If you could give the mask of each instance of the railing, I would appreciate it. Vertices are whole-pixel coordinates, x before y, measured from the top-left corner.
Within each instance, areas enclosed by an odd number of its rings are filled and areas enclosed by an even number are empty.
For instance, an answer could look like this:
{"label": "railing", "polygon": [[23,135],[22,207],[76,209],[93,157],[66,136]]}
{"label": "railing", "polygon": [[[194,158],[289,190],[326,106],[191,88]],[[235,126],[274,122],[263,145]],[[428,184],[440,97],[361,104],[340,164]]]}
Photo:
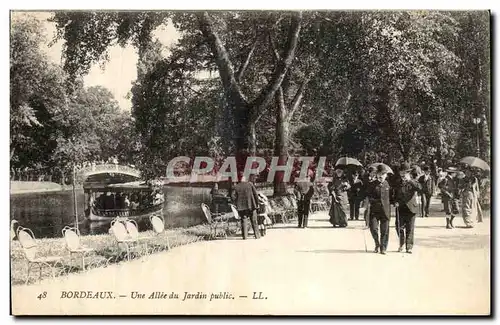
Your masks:
{"label": "railing", "polygon": [[15,170],[11,170],[10,175],[10,181],[20,181],[43,182],[53,182],[61,184],[65,183],[67,184],[71,182],[70,174],[64,174],[58,170],[45,170],[27,169],[25,170],[17,169]]}
{"label": "railing", "polygon": [[100,173],[116,173],[125,174],[139,178],[141,177],[140,171],[134,168],[127,166],[115,164],[100,164],[96,165],[93,165],[78,169],[77,172],[77,180],[81,180],[89,176]]}
{"label": "railing", "polygon": [[141,209],[100,209],[93,207],[92,209],[92,213],[97,216],[110,217],[132,217],[154,212],[160,210],[164,204],[158,204],[152,206]]}

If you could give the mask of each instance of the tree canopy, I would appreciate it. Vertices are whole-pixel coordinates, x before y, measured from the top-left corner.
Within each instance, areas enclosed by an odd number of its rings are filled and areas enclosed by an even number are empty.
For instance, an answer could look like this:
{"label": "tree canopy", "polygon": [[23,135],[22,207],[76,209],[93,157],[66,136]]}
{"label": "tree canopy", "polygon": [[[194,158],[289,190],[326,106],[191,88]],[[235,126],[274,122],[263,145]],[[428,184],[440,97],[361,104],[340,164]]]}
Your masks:
{"label": "tree canopy", "polygon": [[[357,157],[364,162],[434,161],[443,166],[465,155],[476,155],[478,138],[481,158],[490,159],[490,142],[489,12],[483,11],[306,11],[134,12],[64,12],[55,12],[51,20],[56,26],[59,39],[64,40],[62,72],[58,66],[48,70],[46,61],[36,48],[18,40],[11,69],[17,69],[11,87],[29,87],[11,104],[11,128],[26,130],[16,133],[18,147],[30,136],[30,132],[42,128],[43,123],[60,123],[60,133],[46,135],[57,157],[104,155],[117,152],[128,157],[136,156],[143,169],[151,176],[161,174],[169,159],[179,155],[207,154],[217,156],[236,154],[242,157],[263,150],[284,160],[287,156],[303,152],[316,155],[347,155]],[[80,90],[75,98],[64,92],[62,78],[72,84],[88,72],[93,63],[106,63],[109,48],[114,44],[134,46],[138,52],[137,79],[132,86],[132,118],[119,117],[111,98],[101,89]],[[174,26],[181,36],[167,49],[154,38],[154,31],[167,25]],[[121,120],[129,130],[125,139],[98,144],[98,140],[119,124]],[[39,42],[38,28],[24,23],[10,35],[32,28],[31,42]],[[74,107],[74,120],[82,120],[78,127],[71,127],[72,116],[62,120],[56,117]],[[109,115],[98,122],[76,108],[86,106],[90,112]],[[37,83],[22,83],[30,68],[36,70]],[[48,96],[42,86],[50,84],[45,78],[55,85]],[[35,101],[48,112],[44,121],[40,109],[35,109]],[[96,132],[80,136],[89,127]],[[94,92],[95,98],[91,100],[87,92]],[[473,118],[479,118],[479,124],[474,124]],[[38,63],[25,66],[30,60]],[[105,112],[96,108],[106,106]]]}

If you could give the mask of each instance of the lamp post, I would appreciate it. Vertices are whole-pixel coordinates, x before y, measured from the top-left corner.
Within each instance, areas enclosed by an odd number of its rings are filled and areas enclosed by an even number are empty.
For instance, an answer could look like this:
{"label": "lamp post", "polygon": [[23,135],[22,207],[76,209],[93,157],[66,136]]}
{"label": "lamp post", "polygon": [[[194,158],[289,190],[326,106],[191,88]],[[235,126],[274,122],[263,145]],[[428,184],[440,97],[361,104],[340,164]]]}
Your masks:
{"label": "lamp post", "polygon": [[72,182],[73,202],[74,206],[75,224],[75,228],[79,230],[78,215],[77,203],[76,186],[76,174],[77,176],[76,166],[74,162],[73,164],[73,173]]}
{"label": "lamp post", "polygon": [[479,135],[479,125],[481,122],[481,118],[473,118],[473,122],[476,126],[476,130],[477,146],[477,157],[481,156],[480,155]]}

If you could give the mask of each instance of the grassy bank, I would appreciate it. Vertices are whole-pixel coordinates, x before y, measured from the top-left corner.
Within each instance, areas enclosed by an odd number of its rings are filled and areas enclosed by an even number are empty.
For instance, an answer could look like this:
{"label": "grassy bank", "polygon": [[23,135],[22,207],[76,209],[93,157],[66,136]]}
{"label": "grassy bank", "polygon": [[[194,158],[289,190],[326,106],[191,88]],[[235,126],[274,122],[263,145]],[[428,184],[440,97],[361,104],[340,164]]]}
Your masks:
{"label": "grassy bank", "polygon": [[[148,255],[167,250],[167,239],[171,248],[177,247],[198,241],[211,239],[210,228],[207,224],[188,227],[170,228],[164,234],[156,235],[151,229],[140,233],[141,240],[132,254],[132,258]],[[94,250],[86,260],[86,269],[108,266],[126,261],[126,248],[118,245],[114,237],[109,234],[89,235],[81,236],[81,244]],[[63,256],[62,266],[57,269],[57,276],[63,276],[71,273],[82,272],[81,261],[81,255],[74,254],[72,260],[65,246],[64,238],[43,238],[38,240],[37,256]],[[14,240],[11,244],[11,285],[23,284],[27,276],[28,265],[21,247],[18,241]],[[281,200],[269,199],[274,202],[281,215],[289,214],[295,210],[290,204],[284,204]],[[30,282],[39,280],[39,269],[32,267],[30,274]],[[42,269],[42,279],[52,276],[49,268]],[[230,235],[236,234],[240,229],[231,224]]]}
{"label": "grassy bank", "polygon": [[[156,235],[152,230],[140,233],[140,237],[145,238],[139,242],[131,257],[133,258],[168,250],[167,245],[167,237],[171,248],[186,245],[198,241],[210,239],[210,229],[208,225],[200,225],[194,227],[173,229],[169,229],[164,234]],[[86,259],[86,270],[98,267],[103,267],[127,261],[124,247],[119,247],[114,237],[109,234],[95,235],[81,236],[81,243],[86,246],[95,250]],[[43,239],[37,239],[37,257],[46,256],[63,256],[63,267],[58,267],[56,271],[56,276],[63,276],[71,273],[82,272],[80,255],[74,255],[72,260],[65,246],[64,238],[45,238]],[[24,284],[28,272],[27,262],[18,240],[11,241],[11,284],[14,285]],[[29,284],[38,281],[39,277],[39,268],[31,266],[30,277]],[[45,267],[42,271],[42,279],[52,276],[49,268]]]}

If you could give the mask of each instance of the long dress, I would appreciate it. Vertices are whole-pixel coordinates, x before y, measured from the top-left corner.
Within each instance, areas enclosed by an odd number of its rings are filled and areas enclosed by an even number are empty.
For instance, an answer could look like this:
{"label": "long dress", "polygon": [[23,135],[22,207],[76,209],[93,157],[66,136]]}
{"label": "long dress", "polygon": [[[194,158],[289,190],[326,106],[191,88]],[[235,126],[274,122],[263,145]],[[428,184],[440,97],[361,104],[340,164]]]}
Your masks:
{"label": "long dress", "polygon": [[465,225],[470,228],[474,226],[475,221],[477,217],[477,198],[474,192],[474,184],[475,178],[465,178],[463,182],[463,188],[461,194],[461,201],[462,215]]}
{"label": "long dress", "polygon": [[483,216],[482,209],[480,201],[480,191],[479,182],[476,178],[476,180],[473,187],[473,191],[475,196],[475,200],[477,208],[477,222],[479,223],[483,222]]}
{"label": "long dress", "polygon": [[332,182],[328,186],[329,191],[332,198],[332,204],[329,213],[330,218],[329,220],[331,224],[335,227],[345,227],[348,225],[347,218],[350,210],[348,198],[348,192],[347,192],[350,188],[349,181],[345,178],[341,178],[335,177]]}

